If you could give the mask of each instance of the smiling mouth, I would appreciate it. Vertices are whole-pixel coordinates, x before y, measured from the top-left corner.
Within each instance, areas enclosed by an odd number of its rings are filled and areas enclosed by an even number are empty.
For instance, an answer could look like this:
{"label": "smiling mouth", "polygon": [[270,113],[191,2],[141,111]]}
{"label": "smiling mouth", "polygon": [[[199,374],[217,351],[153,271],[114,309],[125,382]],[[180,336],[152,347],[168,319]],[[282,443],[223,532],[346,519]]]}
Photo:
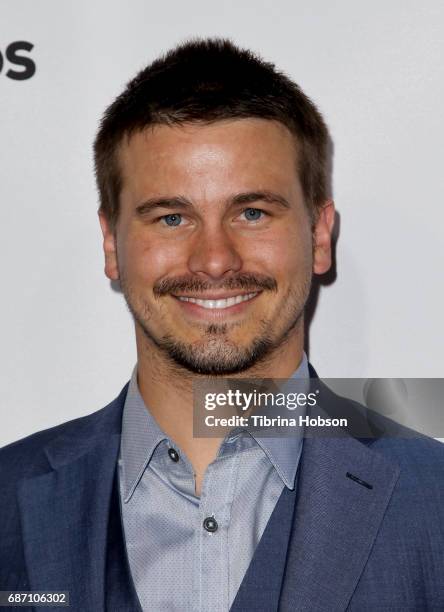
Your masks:
{"label": "smiling mouth", "polygon": [[215,309],[222,309],[229,308],[240,303],[248,301],[257,296],[261,292],[254,292],[250,293],[231,296],[227,298],[211,299],[203,299],[186,296],[173,296],[177,299],[184,302],[189,302],[210,310]]}

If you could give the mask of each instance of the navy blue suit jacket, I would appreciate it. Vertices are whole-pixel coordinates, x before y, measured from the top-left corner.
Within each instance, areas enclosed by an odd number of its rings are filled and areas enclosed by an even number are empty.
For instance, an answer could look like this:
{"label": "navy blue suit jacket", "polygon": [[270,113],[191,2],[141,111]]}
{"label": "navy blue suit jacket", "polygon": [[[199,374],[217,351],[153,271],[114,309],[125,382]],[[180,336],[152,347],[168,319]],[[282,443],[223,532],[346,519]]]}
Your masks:
{"label": "navy blue suit jacket", "polygon": [[[340,438],[308,438],[304,441],[297,492],[284,488],[232,606],[231,612],[290,612],[444,611],[444,445],[424,437],[409,439],[396,438],[360,439],[347,436]],[[130,575],[123,540],[116,476],[116,466],[119,449],[122,411],[127,390],[127,384],[118,397],[106,407],[93,414],[35,434],[0,450],[0,590],[62,590],[70,592],[71,610],[80,612],[123,611],[141,611]],[[373,487],[368,488],[345,475],[350,472]]]}

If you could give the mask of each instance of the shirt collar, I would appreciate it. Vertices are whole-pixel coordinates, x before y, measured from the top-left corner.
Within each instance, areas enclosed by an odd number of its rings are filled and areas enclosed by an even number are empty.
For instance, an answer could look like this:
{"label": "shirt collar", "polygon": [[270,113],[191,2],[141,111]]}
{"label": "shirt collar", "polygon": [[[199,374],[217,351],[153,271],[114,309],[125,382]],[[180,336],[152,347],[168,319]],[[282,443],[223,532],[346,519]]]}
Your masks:
{"label": "shirt collar", "polygon": [[[125,502],[131,497],[142,475],[150,461],[155,449],[162,440],[168,440],[168,436],[163,432],[147,408],[140,393],[137,382],[137,363],[133,370],[123,410],[120,461],[122,468],[122,479]],[[297,427],[297,433],[290,436],[268,437],[256,437],[253,432],[249,432],[270,460],[287,488],[293,489],[295,485],[295,479],[300,456],[302,451],[303,432]],[[304,351],[300,365],[290,378],[297,379],[309,378],[308,360]]]}
{"label": "shirt collar", "polygon": [[[279,434],[275,437],[261,437],[255,436],[254,431],[249,432],[269,458],[287,488],[294,490],[296,475],[302,450],[303,440],[303,429],[299,427],[292,429],[291,434],[287,436]],[[290,378],[291,380],[302,379],[307,379],[310,377],[307,357],[304,351],[300,365]]]}
{"label": "shirt collar", "polygon": [[122,462],[124,493],[125,502],[131,497],[143,473],[150,461],[153,453],[158,444],[163,440],[168,439],[167,435],[163,432],[147,408],[138,388],[137,377],[137,363],[133,370],[123,410],[122,425],[122,433],[120,455]]}

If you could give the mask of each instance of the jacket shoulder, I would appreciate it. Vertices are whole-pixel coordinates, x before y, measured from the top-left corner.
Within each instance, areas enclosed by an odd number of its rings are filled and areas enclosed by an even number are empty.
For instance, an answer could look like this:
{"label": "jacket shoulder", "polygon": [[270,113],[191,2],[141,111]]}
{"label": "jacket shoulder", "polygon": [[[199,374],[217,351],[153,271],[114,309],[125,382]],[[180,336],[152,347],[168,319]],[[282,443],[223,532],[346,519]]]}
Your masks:
{"label": "jacket shoulder", "polygon": [[48,464],[43,449],[54,440],[61,437],[79,437],[101,427],[105,430],[115,418],[116,409],[123,405],[128,385],[127,383],[118,396],[104,407],[92,413],[40,431],[8,444],[0,449],[0,481],[3,485],[7,483],[12,483],[21,477],[47,470]]}
{"label": "jacket shoulder", "polygon": [[373,441],[371,447],[376,451],[396,462],[402,469],[416,473],[430,472],[430,475],[435,477],[442,482],[444,478],[444,444],[434,439],[418,433],[414,436],[408,437],[382,437]]}

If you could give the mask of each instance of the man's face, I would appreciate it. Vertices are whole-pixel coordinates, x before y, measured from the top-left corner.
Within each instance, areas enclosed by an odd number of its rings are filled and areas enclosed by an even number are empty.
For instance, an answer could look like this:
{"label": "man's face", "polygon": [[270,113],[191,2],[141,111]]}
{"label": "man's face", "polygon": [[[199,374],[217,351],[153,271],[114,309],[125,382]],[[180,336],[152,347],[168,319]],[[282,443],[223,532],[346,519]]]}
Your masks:
{"label": "man's face", "polygon": [[[151,348],[190,371],[210,375],[241,372],[267,359],[302,329],[302,314],[309,292],[312,273],[325,271],[330,265],[330,244],[313,245],[312,222],[304,201],[297,171],[297,155],[293,135],[279,123],[258,118],[216,122],[211,125],[159,126],[134,134],[122,144],[119,154],[123,183],[120,201],[120,212],[115,237],[101,214],[108,278],[118,279],[136,323],[136,333],[147,340]],[[320,235],[331,228],[321,227]]]}

